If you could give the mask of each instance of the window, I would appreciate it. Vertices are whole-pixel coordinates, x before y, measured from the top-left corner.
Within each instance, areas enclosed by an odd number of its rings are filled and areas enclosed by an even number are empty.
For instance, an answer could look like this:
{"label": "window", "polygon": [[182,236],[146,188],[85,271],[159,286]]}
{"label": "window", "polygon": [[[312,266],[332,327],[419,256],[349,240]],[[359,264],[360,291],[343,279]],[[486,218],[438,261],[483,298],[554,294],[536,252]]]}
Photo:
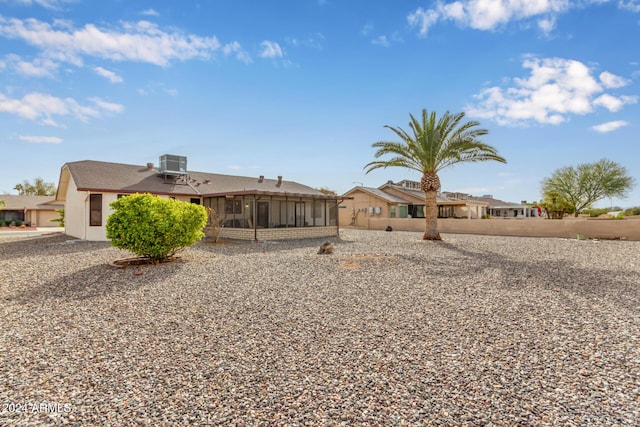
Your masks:
{"label": "window", "polygon": [[198,198],[190,198],[190,203],[200,205],[200,199]]}
{"label": "window", "polygon": [[390,216],[391,218],[395,218],[396,216],[396,206],[391,206],[390,209]]}
{"label": "window", "polygon": [[238,200],[232,199],[230,200],[225,200],[225,213],[228,214],[238,214],[242,213],[242,204],[241,200]]}
{"label": "window", "polygon": [[102,194],[90,194],[90,226],[102,226]]}

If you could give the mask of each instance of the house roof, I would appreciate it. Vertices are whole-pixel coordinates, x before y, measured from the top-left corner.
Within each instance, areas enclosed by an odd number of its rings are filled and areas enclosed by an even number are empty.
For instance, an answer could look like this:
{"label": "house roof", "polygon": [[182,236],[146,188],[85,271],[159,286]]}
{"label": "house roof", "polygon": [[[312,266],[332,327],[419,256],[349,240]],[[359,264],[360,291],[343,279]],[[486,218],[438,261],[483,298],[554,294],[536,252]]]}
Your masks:
{"label": "house roof", "polygon": [[353,188],[345,193],[345,195],[351,194],[357,191],[359,191],[367,193],[384,200],[389,203],[399,203],[406,204],[407,200],[394,196],[383,191],[377,188],[359,186]]}
{"label": "house roof", "polygon": [[5,206],[0,206],[0,209],[7,210],[22,210],[26,208],[29,210],[47,210],[62,209],[64,206],[60,204],[50,203],[55,201],[55,197],[53,196],[15,195],[0,195],[0,200],[4,200]]}
{"label": "house roof", "polygon": [[[263,178],[238,176],[190,171],[183,177],[165,177],[159,174],[157,169],[145,166],[86,160],[66,163],[62,169],[67,169],[71,175],[79,191],[131,193],[146,193],[181,196],[191,196],[195,197],[252,194],[313,197],[320,199],[337,199],[341,197],[328,195],[310,187],[296,182]],[[59,192],[57,199],[64,200],[65,196]]]}
{"label": "house roof", "polygon": [[[379,191],[384,191],[385,188],[391,188],[401,193],[403,193],[415,199],[424,200],[425,194],[423,191],[401,186],[396,184],[386,183],[379,187]],[[463,200],[447,197],[441,194],[438,194],[436,199],[438,204],[452,205],[456,205],[465,204],[469,201],[475,201],[473,200]],[[482,204],[482,201],[476,201],[476,203]]]}

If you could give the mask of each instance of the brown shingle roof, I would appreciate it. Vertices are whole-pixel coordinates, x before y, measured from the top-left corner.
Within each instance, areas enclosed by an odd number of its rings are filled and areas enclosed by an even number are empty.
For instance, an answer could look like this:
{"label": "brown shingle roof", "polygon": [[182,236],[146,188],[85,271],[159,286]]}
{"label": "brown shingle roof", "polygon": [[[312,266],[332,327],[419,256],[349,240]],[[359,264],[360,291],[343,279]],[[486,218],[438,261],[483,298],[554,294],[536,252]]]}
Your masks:
{"label": "brown shingle roof", "polygon": [[328,196],[308,186],[291,181],[283,181],[278,185],[278,180],[218,174],[190,171],[186,177],[177,179],[170,177],[166,178],[158,174],[157,170],[142,166],[86,160],[64,164],[71,174],[76,185],[80,191],[95,191],[129,193],[146,193],[181,196],[208,196],[250,194],[263,194],[303,196],[326,199],[336,199],[336,196]]}

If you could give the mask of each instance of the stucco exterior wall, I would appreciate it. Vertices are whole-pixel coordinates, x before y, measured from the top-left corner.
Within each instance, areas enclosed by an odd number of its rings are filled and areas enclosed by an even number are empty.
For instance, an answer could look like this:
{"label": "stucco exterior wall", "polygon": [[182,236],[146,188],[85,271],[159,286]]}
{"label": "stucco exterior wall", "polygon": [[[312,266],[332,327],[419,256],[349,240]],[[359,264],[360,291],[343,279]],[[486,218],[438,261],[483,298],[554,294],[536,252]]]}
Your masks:
{"label": "stucco exterior wall", "polygon": [[[358,220],[355,226],[364,226],[369,218],[390,218],[391,215],[389,203],[379,198],[369,194],[359,192],[355,192],[349,196],[354,198],[352,200],[344,200],[339,206],[345,206],[345,208],[339,208],[339,223],[343,226],[351,224],[354,210],[359,211]],[[370,207],[374,208],[372,216],[369,213],[369,209]],[[379,213],[376,213],[376,207],[380,208]],[[364,209],[364,211],[359,210]]]}
{"label": "stucco exterior wall", "polygon": [[[640,240],[640,218],[636,217],[620,220],[577,218],[568,218],[560,220],[547,220],[540,218],[499,218],[480,220],[452,219],[438,219],[438,226],[440,233],[446,233],[516,236],[576,238],[579,233],[588,238],[601,238],[606,239],[623,238],[629,240]],[[397,231],[414,231],[423,232],[425,228],[425,219],[375,219],[371,218],[368,229],[383,230],[390,225]]]}
{"label": "stucco exterior wall", "polygon": [[65,233],[70,236],[82,239],[86,239],[85,226],[85,211],[84,207],[87,194],[86,192],[78,192],[77,187],[74,181],[70,179],[66,190],[65,211]]}

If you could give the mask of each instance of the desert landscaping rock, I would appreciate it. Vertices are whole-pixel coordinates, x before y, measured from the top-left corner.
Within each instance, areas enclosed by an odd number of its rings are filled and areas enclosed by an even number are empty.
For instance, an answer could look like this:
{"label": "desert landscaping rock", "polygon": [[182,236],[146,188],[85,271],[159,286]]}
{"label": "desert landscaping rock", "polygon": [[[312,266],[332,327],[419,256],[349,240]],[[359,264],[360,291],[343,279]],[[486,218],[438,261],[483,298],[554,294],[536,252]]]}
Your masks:
{"label": "desert landscaping rock", "polygon": [[524,425],[611,426],[640,424],[640,242],[454,235],[443,235],[444,242],[421,242],[421,233],[342,230],[331,256],[316,255],[324,239],[213,245],[200,243],[182,252],[177,262],[115,269],[108,263],[132,256],[103,242],[74,241],[64,236],[0,239],[0,287],[2,335],[0,339],[0,425],[330,425]]}

